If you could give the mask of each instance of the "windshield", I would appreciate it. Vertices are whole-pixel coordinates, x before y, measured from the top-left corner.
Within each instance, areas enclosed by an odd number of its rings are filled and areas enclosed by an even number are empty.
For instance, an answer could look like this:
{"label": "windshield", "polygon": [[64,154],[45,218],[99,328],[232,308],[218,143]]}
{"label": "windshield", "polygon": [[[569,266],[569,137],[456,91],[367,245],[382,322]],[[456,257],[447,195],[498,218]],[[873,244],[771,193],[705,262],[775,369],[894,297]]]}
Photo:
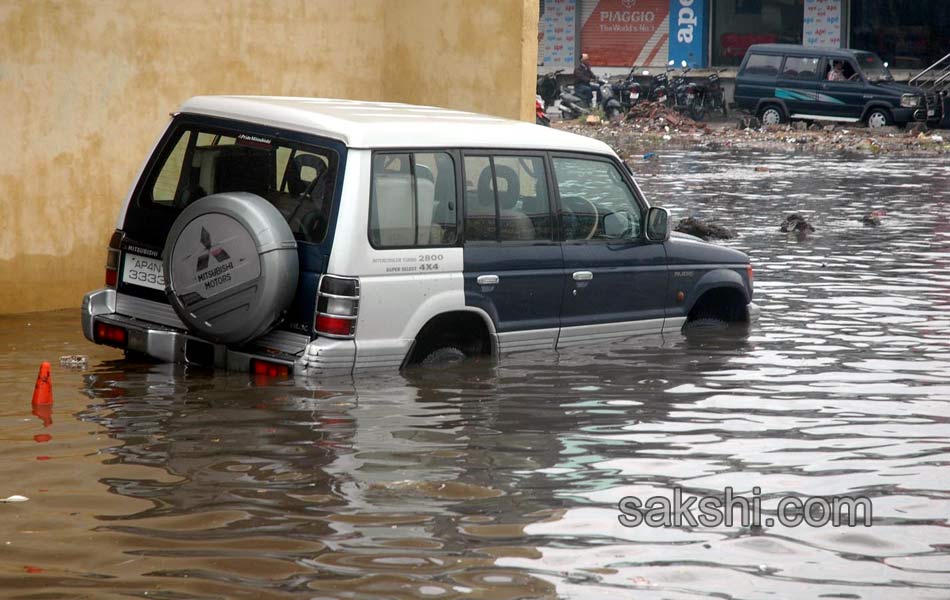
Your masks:
{"label": "windshield", "polygon": [[866,79],[871,82],[888,81],[893,81],[893,77],[877,55],[869,52],[856,53],[856,55],[859,65]]}

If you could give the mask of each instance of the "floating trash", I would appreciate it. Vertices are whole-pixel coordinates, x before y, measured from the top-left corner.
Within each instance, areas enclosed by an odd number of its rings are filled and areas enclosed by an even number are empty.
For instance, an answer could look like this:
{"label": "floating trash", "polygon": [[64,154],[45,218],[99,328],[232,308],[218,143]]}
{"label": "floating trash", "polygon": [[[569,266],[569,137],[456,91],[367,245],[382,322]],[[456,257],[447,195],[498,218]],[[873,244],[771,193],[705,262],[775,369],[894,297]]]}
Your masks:
{"label": "floating trash", "polygon": [[60,365],[69,368],[86,368],[88,359],[83,355],[67,355],[60,357]]}

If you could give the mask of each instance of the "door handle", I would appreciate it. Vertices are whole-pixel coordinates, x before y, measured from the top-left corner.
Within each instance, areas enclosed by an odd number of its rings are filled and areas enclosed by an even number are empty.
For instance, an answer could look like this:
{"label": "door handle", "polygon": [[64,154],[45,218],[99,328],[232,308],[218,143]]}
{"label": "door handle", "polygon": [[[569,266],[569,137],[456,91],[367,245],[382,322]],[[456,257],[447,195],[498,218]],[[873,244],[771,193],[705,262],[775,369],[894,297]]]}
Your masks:
{"label": "door handle", "polygon": [[592,272],[588,271],[578,271],[574,272],[572,276],[574,281],[588,281],[592,280],[593,276]]}
{"label": "door handle", "polygon": [[490,285],[496,285],[499,281],[499,277],[496,275],[481,275],[476,278],[477,284],[485,286]]}

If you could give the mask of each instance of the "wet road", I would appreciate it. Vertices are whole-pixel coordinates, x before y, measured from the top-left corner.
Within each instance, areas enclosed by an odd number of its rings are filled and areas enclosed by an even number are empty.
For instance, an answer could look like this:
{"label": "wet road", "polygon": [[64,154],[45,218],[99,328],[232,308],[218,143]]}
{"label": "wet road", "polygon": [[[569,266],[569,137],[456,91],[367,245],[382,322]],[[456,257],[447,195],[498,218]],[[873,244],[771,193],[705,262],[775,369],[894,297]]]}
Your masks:
{"label": "wet road", "polygon": [[[751,329],[646,339],[560,354],[508,355],[498,363],[328,381],[255,382],[247,377],[120,360],[120,353],[86,344],[78,330],[77,311],[0,318],[1,497],[21,493],[27,502],[0,504],[0,589],[5,597],[284,598],[950,598],[950,163],[931,159],[816,159],[775,155],[663,153],[658,160],[633,164],[645,193],[680,217],[695,215],[735,228],[740,237],[727,243],[753,256],[761,321]],[[691,495],[722,495],[726,486],[749,498],[758,486],[767,515],[782,496],[868,496],[873,502],[873,526],[625,528],[619,525],[617,503],[623,497],[671,496],[674,486]],[[53,367],[55,402],[48,427],[29,411],[37,363],[74,352],[90,355],[86,371]],[[777,232],[789,211],[805,215],[818,230],[803,241]],[[859,216],[875,208],[888,211],[879,228],[862,227]]]}

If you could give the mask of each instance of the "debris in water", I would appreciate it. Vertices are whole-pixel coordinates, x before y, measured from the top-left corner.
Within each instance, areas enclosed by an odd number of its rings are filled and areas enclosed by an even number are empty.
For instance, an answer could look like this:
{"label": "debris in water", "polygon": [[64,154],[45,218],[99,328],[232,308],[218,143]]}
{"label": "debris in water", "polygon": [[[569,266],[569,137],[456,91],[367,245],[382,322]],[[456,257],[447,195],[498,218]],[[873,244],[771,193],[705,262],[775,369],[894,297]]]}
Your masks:
{"label": "debris in water", "polygon": [[0,500],[0,502],[5,503],[25,502],[29,500],[29,498],[21,495],[13,495],[6,498]]}
{"label": "debris in water", "polygon": [[88,358],[83,355],[68,355],[60,357],[60,365],[69,368],[79,368],[84,369],[87,365]]}
{"label": "debris in water", "polygon": [[689,217],[680,220],[676,226],[675,231],[695,236],[704,240],[713,239],[730,239],[736,237],[735,233],[723,226],[713,223],[709,223],[693,217]]}
{"label": "debris in water", "polygon": [[786,233],[801,233],[814,232],[815,228],[803,217],[796,213],[786,216],[780,227],[780,231]]}
{"label": "debris in water", "polygon": [[862,216],[861,221],[865,226],[870,226],[875,227],[881,225],[881,217],[886,216],[886,210],[880,209],[882,210],[873,210],[867,213]]}

